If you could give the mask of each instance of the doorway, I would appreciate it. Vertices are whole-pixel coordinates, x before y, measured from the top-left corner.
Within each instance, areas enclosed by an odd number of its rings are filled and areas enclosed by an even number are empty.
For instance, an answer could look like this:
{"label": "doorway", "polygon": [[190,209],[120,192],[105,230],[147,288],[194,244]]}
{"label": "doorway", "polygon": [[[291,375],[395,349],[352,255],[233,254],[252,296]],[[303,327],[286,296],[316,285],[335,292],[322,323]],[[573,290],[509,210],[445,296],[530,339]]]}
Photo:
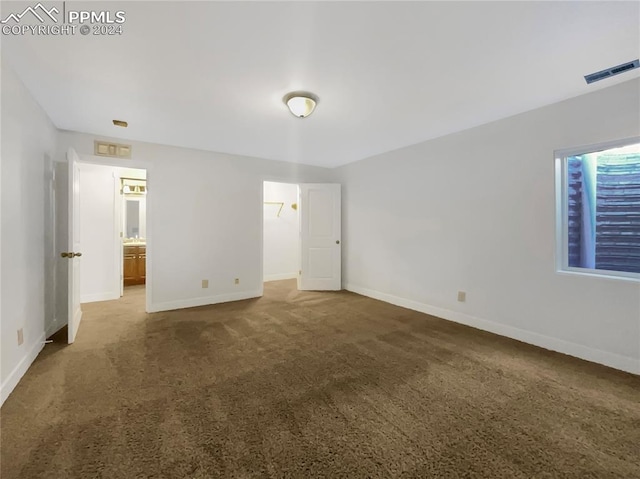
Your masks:
{"label": "doorway", "polygon": [[297,184],[264,181],[263,186],[263,282],[297,278],[300,267],[300,217],[298,208],[299,200],[299,188]]}
{"label": "doorway", "polygon": [[124,168],[107,165],[81,162],[79,166],[79,226],[82,254],[80,261],[80,304],[120,299],[126,292],[126,287],[135,285],[138,289],[145,288],[146,280],[147,203],[146,192],[146,181],[147,173],[145,169]]}
{"label": "doorway", "polygon": [[122,234],[121,291],[120,297],[124,295],[126,287],[130,289],[135,286],[136,291],[143,289],[146,283],[146,241],[147,237],[146,218],[146,172],[142,170],[132,171],[127,172],[137,177],[120,176],[121,213],[122,221],[121,230]]}
{"label": "doorway", "polygon": [[[67,162],[56,162],[54,177],[54,210],[56,219],[55,240],[56,255],[55,270],[55,316],[47,330],[47,337],[65,328],[68,332],[68,343],[73,342],[82,318],[82,304],[121,299],[123,292],[123,256],[125,233],[124,226],[126,217],[124,195],[121,178],[131,178],[145,183],[143,187],[136,190],[140,197],[144,194],[145,200],[137,206],[138,216],[136,230],[137,247],[144,241],[146,247],[146,209],[147,205],[146,194],[147,171],[143,168],[124,168],[108,164],[81,161],[74,149],[70,148],[67,154]],[[143,266],[146,271],[147,254],[145,250]]]}
{"label": "doorway", "polygon": [[339,184],[321,183],[305,183],[295,184],[263,181],[263,282],[296,278],[298,290],[341,290],[341,188]]}

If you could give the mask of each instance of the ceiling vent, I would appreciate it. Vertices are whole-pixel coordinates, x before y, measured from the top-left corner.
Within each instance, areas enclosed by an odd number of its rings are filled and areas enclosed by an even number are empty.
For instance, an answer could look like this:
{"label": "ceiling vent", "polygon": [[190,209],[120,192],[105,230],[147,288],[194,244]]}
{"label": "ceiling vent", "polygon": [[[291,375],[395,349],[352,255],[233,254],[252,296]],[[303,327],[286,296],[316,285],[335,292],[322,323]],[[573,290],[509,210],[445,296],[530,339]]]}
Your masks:
{"label": "ceiling vent", "polygon": [[597,72],[587,75],[584,77],[587,83],[588,84],[607,78],[611,77],[624,72],[638,68],[640,66],[640,62],[637,58],[636,60],[629,62]]}
{"label": "ceiling vent", "polygon": [[131,145],[120,144],[96,140],[94,142],[94,154],[97,156],[110,157],[126,159],[131,159]]}

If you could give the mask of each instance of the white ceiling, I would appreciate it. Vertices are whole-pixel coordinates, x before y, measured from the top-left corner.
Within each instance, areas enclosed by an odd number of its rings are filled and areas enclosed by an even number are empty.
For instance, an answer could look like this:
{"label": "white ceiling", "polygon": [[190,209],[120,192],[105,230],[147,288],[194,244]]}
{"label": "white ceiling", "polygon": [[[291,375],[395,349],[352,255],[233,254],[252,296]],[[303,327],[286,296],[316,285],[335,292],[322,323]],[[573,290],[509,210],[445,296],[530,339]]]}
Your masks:
{"label": "white ceiling", "polygon": [[[101,2],[97,5],[127,12],[123,36],[43,36],[3,37],[2,51],[58,128],[107,136],[333,167],[549,104],[640,76],[639,69],[587,86],[584,75],[640,57],[640,2],[335,2],[305,3],[236,2]],[[295,119],[281,101],[285,93],[299,89],[312,91],[321,98],[315,113],[307,119]],[[113,127],[112,118],[129,121],[128,129]],[[2,5],[3,16],[10,7]]]}

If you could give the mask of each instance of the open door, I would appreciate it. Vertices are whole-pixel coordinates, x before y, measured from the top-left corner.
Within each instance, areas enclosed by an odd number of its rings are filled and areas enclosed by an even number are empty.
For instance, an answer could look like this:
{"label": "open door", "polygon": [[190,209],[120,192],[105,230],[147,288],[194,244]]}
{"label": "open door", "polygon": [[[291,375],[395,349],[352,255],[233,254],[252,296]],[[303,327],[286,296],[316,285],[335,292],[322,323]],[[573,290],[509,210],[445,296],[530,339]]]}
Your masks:
{"label": "open door", "polygon": [[298,290],[341,290],[341,190],[339,184],[300,184],[301,268],[298,284]]}
{"label": "open door", "polygon": [[80,234],[79,201],[80,186],[79,183],[79,168],[78,163],[79,159],[77,153],[71,147],[67,152],[69,183],[68,212],[68,236],[67,251],[60,254],[69,261],[68,274],[68,343],[70,344],[74,342],[82,317],[82,312],[80,302],[80,259],[81,255]]}

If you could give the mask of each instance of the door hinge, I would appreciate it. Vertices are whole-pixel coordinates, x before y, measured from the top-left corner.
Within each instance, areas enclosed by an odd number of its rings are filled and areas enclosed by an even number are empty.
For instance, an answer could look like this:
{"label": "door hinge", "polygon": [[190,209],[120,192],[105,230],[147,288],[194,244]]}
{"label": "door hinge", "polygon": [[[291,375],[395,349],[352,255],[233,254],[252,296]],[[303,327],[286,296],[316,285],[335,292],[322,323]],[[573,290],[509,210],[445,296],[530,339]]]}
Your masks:
{"label": "door hinge", "polygon": [[299,275],[303,274],[302,273],[302,270],[299,270]]}

